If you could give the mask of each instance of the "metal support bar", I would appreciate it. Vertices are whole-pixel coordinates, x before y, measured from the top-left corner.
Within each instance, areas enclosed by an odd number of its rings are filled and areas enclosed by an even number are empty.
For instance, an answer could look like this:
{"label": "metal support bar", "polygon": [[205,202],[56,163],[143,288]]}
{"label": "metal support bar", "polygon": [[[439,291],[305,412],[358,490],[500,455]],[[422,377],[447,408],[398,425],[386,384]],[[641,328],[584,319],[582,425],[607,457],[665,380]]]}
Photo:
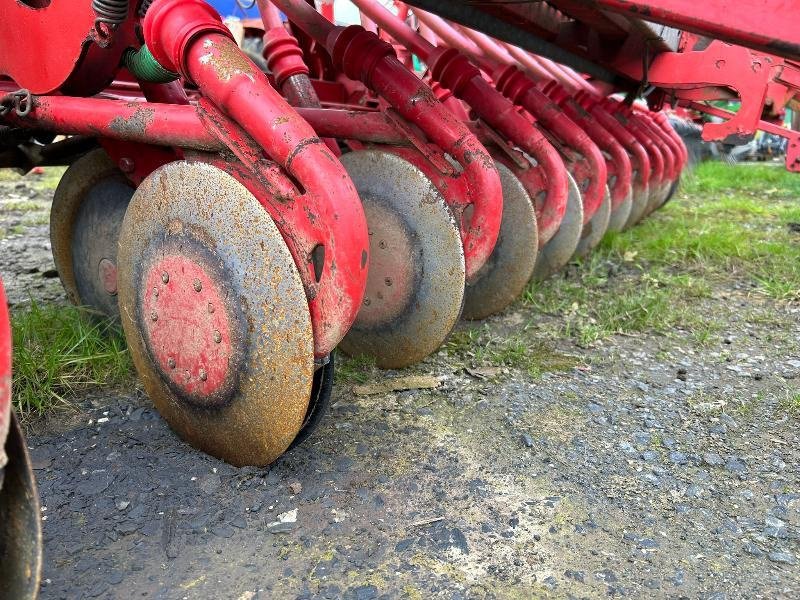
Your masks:
{"label": "metal support bar", "polygon": [[797,25],[796,15],[800,14],[800,3],[796,0],[774,0],[767,2],[760,0],[705,0],[701,2],[694,0],[662,0],[658,2],[646,0],[585,0],[585,3],[606,10],[651,21],[796,60],[800,58],[800,29]]}
{"label": "metal support bar", "polygon": [[612,72],[584,58],[563,49],[556,45],[538,38],[530,33],[467,4],[450,0],[410,0],[409,4],[515,45],[537,54],[549,57],[556,61],[570,66],[579,71],[608,82],[619,84],[619,77]]}

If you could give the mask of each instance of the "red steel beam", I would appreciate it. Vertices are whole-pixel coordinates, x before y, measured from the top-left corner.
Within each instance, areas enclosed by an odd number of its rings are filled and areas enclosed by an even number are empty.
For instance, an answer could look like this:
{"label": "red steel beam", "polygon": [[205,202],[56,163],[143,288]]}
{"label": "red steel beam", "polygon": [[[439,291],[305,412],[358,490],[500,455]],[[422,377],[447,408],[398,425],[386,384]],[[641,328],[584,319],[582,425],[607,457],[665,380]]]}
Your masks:
{"label": "red steel beam", "polygon": [[654,22],[792,59],[800,59],[800,29],[796,18],[800,11],[800,0],[684,0],[609,0],[585,0],[585,3],[605,10]]}

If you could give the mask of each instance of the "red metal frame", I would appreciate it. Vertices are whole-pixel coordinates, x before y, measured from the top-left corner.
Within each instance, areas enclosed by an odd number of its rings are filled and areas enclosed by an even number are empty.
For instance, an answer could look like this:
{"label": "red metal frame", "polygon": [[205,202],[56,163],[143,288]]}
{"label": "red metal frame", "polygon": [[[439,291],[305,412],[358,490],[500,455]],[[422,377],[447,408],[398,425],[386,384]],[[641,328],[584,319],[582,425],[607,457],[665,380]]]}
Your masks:
{"label": "red metal frame", "polygon": [[[461,186],[462,194],[444,193],[456,215],[464,245],[467,276],[471,277],[481,268],[493,250],[498,235],[502,210],[502,196],[499,177],[486,150],[464,124],[438,102],[432,90],[399,62],[391,46],[360,26],[336,27],[302,0],[277,0],[273,3],[308,35],[326,48],[336,69],[351,79],[361,81],[385,100],[404,119],[412,123],[434,144],[458,163],[460,171],[436,174],[433,165],[417,162],[435,182],[439,178],[439,188],[445,190]],[[470,223],[464,223],[463,213],[469,205],[473,207]]]}
{"label": "red metal frame", "polygon": [[[800,13],[800,3],[796,0],[773,0],[767,4],[760,0],[705,0],[701,2],[694,0],[660,0],[656,2],[649,0],[590,0],[589,4],[601,9],[629,15],[736,44],[792,59],[800,59],[800,32],[793,17]],[[555,0],[554,4],[561,5],[561,1]]]}

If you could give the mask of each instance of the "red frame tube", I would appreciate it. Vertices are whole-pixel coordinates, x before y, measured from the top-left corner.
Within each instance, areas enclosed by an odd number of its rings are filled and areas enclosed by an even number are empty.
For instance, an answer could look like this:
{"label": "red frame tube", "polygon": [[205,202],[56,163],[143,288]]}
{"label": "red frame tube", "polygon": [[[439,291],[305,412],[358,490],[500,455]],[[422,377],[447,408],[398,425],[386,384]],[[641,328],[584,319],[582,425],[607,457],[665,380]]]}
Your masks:
{"label": "red frame tube", "polygon": [[371,0],[353,0],[358,7],[399,41],[413,45],[414,50],[429,64],[431,77],[469,105],[488,125],[500,132],[518,146],[532,155],[541,166],[546,176],[547,194],[543,206],[538,207],[537,216],[541,217],[540,230],[540,244],[546,243],[556,232],[566,209],[568,194],[568,182],[563,161],[549,141],[518,112],[513,104],[491,87],[472,64],[454,49],[438,48],[426,40],[380,5]]}
{"label": "red frame tube", "polygon": [[400,63],[390,45],[359,26],[335,27],[303,0],[274,0],[274,4],[309,35],[327,48],[336,68],[352,79],[360,80],[381,96],[406,119],[417,125],[430,140],[455,159],[463,169],[457,179],[464,182],[464,196],[450,203],[461,225],[465,208],[471,204],[474,208],[469,226],[461,228],[468,277],[473,276],[483,265],[493,250],[499,230],[502,213],[502,194],[499,177],[488,152],[463,124],[435,98],[433,91]]}
{"label": "red frame tube", "polygon": [[[271,86],[266,76],[238,48],[216,12],[201,0],[160,0],[149,8],[143,24],[144,38],[155,59],[167,69],[178,72],[197,85],[202,96],[221,111],[219,115],[207,114],[205,123],[227,139],[226,135],[235,130],[225,117],[233,121],[303,187],[296,191],[290,204],[273,198],[259,198],[279,225],[305,285],[314,332],[315,357],[327,356],[344,336],[356,317],[365,290],[369,247],[366,221],[355,187],[344,169],[314,131]],[[318,276],[313,257],[317,245],[325,246],[323,272]],[[274,182],[285,190],[295,188],[291,180],[277,170],[272,170]],[[306,214],[295,209],[300,206],[306,207]]]}

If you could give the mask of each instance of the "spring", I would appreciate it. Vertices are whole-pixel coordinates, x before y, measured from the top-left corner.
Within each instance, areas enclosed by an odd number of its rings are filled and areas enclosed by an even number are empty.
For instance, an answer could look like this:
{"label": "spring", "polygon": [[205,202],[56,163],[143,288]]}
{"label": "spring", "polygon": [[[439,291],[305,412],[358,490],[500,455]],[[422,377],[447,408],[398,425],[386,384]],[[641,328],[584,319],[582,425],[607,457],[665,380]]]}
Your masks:
{"label": "spring", "polygon": [[92,6],[97,16],[95,23],[95,27],[99,34],[102,30],[99,25],[103,24],[107,25],[110,29],[114,29],[119,25],[124,22],[128,15],[129,4],[129,0],[92,0]]}
{"label": "spring", "polygon": [[154,0],[142,0],[138,12],[139,17],[143,19],[147,11]]}

